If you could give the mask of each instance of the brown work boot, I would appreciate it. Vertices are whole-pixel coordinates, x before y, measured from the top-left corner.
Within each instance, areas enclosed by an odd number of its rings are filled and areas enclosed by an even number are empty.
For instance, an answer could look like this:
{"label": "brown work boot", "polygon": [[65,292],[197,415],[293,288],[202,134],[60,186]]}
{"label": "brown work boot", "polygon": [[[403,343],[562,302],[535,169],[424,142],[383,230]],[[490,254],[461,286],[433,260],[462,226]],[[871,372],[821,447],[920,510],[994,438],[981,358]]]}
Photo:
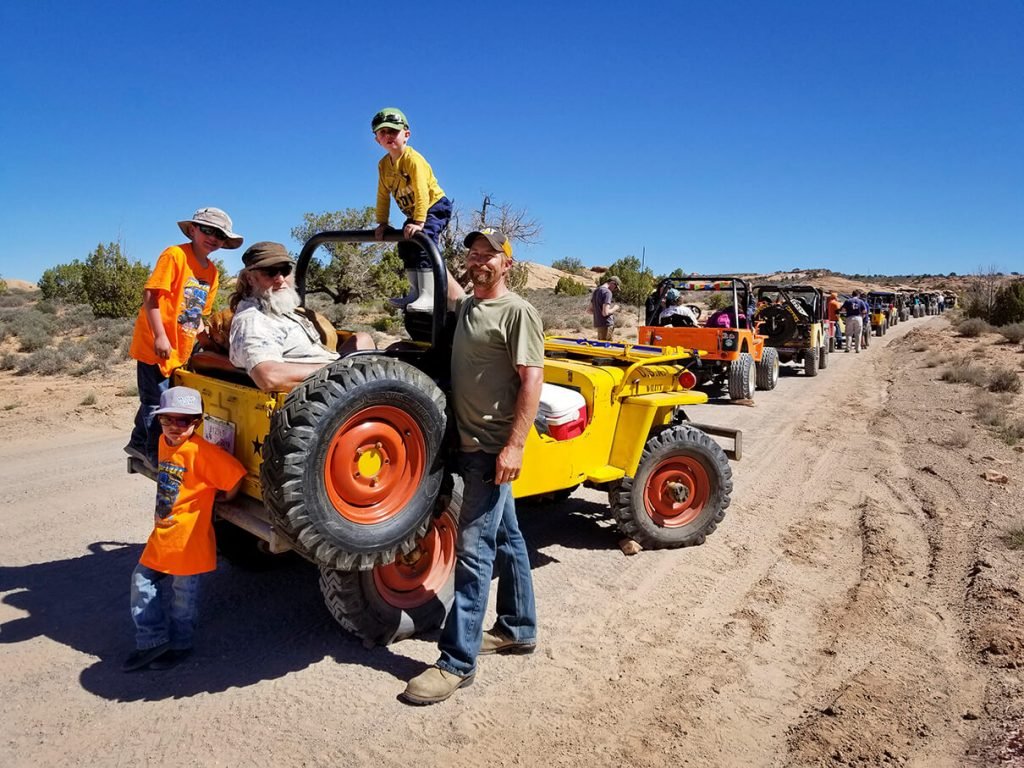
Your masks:
{"label": "brown work boot", "polygon": [[496,629],[491,629],[483,631],[483,637],[479,653],[480,655],[499,654],[532,654],[536,648],[536,642],[520,642],[505,636]]}
{"label": "brown work boot", "polygon": [[447,699],[459,688],[471,685],[474,678],[475,672],[463,677],[434,666],[409,681],[405,690],[399,697],[410,704],[423,705],[438,703]]}

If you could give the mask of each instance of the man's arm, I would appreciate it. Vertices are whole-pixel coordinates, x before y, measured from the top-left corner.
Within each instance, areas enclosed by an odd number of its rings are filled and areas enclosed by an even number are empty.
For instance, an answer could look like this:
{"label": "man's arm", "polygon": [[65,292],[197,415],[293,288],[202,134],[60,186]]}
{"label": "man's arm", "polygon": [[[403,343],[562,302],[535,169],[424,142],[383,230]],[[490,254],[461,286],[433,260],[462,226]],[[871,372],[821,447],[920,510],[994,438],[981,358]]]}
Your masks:
{"label": "man's arm", "polygon": [[305,363],[270,361],[266,361],[258,364],[249,371],[249,375],[260,389],[265,392],[284,391],[290,391],[312,374],[324,367],[325,363]]}
{"label": "man's arm", "polygon": [[497,457],[495,484],[498,485],[515,480],[519,475],[522,466],[524,445],[537,413],[543,381],[543,367],[521,366],[516,367],[520,378],[520,386],[515,405],[514,418],[510,437]]}

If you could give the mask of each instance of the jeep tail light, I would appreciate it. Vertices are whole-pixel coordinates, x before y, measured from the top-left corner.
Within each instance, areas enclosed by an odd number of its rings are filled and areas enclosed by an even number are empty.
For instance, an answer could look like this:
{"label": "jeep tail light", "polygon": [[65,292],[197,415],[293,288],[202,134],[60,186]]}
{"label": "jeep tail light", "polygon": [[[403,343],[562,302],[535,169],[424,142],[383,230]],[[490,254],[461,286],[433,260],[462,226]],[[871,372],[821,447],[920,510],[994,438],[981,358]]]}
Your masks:
{"label": "jeep tail light", "polygon": [[680,386],[687,390],[692,389],[697,385],[697,378],[690,370],[685,370],[678,375],[678,382]]}

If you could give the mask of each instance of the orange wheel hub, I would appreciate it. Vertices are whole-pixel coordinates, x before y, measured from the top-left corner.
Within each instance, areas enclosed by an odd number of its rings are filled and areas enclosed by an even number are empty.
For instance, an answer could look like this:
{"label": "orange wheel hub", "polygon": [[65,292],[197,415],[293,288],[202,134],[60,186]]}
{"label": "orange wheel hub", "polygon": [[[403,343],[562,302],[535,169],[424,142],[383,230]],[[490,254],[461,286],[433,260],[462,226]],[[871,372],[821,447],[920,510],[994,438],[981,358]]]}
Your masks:
{"label": "orange wheel hub", "polygon": [[674,456],[666,459],[657,465],[649,477],[643,493],[643,501],[646,512],[657,525],[670,528],[683,526],[693,521],[702,511],[709,498],[711,491],[709,476],[701,462],[693,458],[682,456]]}
{"label": "orange wheel hub", "polygon": [[424,476],[426,461],[426,445],[419,425],[407,412],[392,406],[374,406],[359,411],[347,420],[335,434],[328,449],[323,474],[327,494],[339,515],[351,522],[368,525],[382,522],[394,516],[408,504]]}
{"label": "orange wheel hub", "polygon": [[434,521],[426,536],[418,542],[417,549],[408,555],[399,555],[395,562],[385,566],[377,566],[372,573],[377,591],[388,604],[401,609],[411,609],[421,606],[437,596],[448,580],[454,568],[457,528],[454,518],[446,512]]}

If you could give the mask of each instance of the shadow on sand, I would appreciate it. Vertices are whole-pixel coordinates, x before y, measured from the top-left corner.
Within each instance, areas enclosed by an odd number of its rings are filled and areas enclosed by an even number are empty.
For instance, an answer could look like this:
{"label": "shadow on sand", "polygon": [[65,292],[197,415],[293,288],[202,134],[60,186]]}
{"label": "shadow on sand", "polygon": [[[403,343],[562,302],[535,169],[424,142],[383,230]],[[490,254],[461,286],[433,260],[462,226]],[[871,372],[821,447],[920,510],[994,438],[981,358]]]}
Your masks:
{"label": "shadow on sand", "polygon": [[[121,701],[163,700],[216,692],[279,678],[330,657],[338,664],[354,664],[383,671],[403,682],[423,669],[423,664],[385,647],[364,648],[361,642],[337,626],[322,604],[316,568],[296,556],[282,556],[276,566],[264,571],[243,570],[221,559],[217,570],[201,580],[200,617],[195,654],[175,670],[161,672],[143,671],[127,674],[119,668],[124,657],[134,646],[134,629],[128,610],[130,575],[142,551],[142,545],[103,541],[93,543],[82,556],[23,566],[0,567],[0,593],[5,604],[28,614],[0,625],[0,646],[18,644],[42,636],[98,659],[80,673],[81,687],[105,699]],[[607,516],[607,506],[572,498],[568,501],[524,504],[520,516],[534,569],[554,561],[540,550],[551,544],[586,549],[613,549],[617,540],[615,528],[598,522]]]}

